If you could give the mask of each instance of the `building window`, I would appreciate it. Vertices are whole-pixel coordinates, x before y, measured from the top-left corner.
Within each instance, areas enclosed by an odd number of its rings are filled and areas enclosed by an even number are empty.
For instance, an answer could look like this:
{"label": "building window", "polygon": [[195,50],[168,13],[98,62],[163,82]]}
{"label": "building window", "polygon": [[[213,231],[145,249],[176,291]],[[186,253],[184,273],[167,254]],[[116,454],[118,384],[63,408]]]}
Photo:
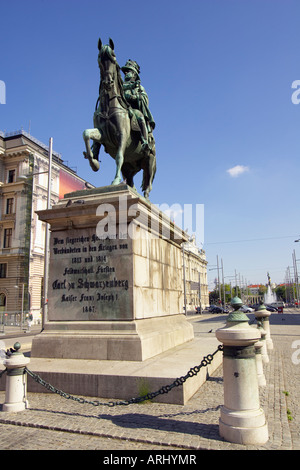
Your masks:
{"label": "building window", "polygon": [[7,264],[5,263],[1,263],[0,266],[0,278],[6,278],[7,276]]}
{"label": "building window", "polygon": [[6,295],[3,293],[1,293],[0,296],[0,307],[5,307],[6,305]]}
{"label": "building window", "polygon": [[6,228],[8,229],[4,229],[4,241],[3,248],[9,248],[11,247],[12,239],[12,228]]}
{"label": "building window", "polygon": [[14,199],[12,198],[8,198],[6,201],[6,214],[13,214],[13,207]]}
{"label": "building window", "polygon": [[9,170],[8,173],[8,183],[12,183],[15,182],[15,174],[16,172],[14,168],[13,170]]}

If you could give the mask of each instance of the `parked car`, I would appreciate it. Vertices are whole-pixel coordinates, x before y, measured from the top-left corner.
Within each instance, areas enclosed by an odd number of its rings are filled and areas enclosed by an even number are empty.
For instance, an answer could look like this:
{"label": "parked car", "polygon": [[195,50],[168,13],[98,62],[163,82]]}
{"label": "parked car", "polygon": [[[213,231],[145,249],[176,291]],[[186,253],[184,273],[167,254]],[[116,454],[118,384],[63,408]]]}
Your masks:
{"label": "parked car", "polygon": [[261,304],[259,303],[255,303],[257,304],[253,304],[249,305],[249,307],[254,309],[255,311],[259,309],[257,308],[259,308]]}
{"label": "parked car", "polygon": [[209,311],[210,312],[212,312],[213,309],[217,307],[216,305],[212,304],[211,306],[210,304]]}
{"label": "parked car", "polygon": [[211,313],[223,313],[223,309],[222,307],[214,306],[214,307],[211,311],[210,309]]}
{"label": "parked car", "polygon": [[254,309],[245,305],[244,304],[241,308],[240,306],[240,310],[245,313],[250,313],[254,311]]}
{"label": "parked car", "polygon": [[265,305],[267,311],[273,312],[277,312],[278,310],[277,308],[270,305]]}
{"label": "parked car", "polygon": [[285,303],[281,301],[278,301],[274,302],[268,305],[277,309],[279,308],[277,307],[285,307]]}

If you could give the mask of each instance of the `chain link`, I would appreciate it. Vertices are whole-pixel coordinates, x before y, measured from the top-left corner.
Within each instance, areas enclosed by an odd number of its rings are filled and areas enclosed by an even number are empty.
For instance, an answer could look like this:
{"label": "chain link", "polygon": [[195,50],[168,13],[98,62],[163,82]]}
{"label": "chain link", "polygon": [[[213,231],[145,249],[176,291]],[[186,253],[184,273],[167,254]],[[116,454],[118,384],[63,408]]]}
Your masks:
{"label": "chain link", "polygon": [[186,375],[175,379],[174,382],[169,385],[163,386],[155,392],[150,392],[140,397],[132,398],[128,400],[103,402],[88,400],[84,398],[77,397],[58,389],[49,383],[45,381],[37,374],[31,371],[25,366],[25,371],[38,383],[43,386],[48,390],[59,395],[64,398],[73,400],[82,404],[90,404],[94,406],[104,406],[113,407],[119,405],[127,405],[144,402],[145,401],[151,400],[160,395],[168,393],[175,387],[181,386],[187,379],[194,376],[198,374],[201,368],[206,366],[211,363],[217,353],[218,352],[223,350],[223,345],[219,345],[215,352],[204,357],[199,365],[191,368]]}

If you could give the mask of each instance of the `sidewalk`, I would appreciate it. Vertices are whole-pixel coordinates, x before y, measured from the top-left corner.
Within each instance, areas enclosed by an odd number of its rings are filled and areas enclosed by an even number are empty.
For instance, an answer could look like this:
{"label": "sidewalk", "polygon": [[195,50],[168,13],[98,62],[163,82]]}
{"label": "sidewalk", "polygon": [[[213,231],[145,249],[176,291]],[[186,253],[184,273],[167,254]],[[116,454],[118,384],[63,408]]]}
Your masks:
{"label": "sidewalk", "polygon": [[[300,354],[296,354],[300,347],[300,314],[285,310],[284,314],[272,314],[270,318],[271,332],[274,348],[269,354],[270,362],[263,367],[267,383],[265,388],[260,388],[261,405],[265,412],[269,430],[269,440],[264,446],[244,446],[226,442],[219,437],[218,424],[223,397],[222,366],[215,372],[185,406],[159,403],[150,403],[111,407],[103,405],[82,404],[50,393],[28,393],[29,409],[18,413],[0,412],[0,450],[38,450],[42,449],[57,450],[159,450],[173,451],[220,450],[300,450]],[[5,392],[0,392],[0,403],[4,403]],[[95,398],[103,403],[111,400]],[[196,319],[201,322],[201,316]]]}

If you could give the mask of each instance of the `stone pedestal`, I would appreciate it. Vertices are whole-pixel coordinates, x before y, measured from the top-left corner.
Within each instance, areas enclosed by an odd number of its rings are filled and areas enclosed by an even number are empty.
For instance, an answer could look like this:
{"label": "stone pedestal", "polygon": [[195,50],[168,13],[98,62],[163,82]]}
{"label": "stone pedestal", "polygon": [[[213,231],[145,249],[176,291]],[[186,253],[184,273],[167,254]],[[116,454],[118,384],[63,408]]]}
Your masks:
{"label": "stone pedestal", "polygon": [[183,285],[181,243],[187,241],[188,236],[153,205],[148,203],[125,184],[71,193],[50,210],[38,211],[39,219],[49,223],[51,232],[48,295],[48,313],[44,323],[44,331],[33,339],[31,356],[49,358],[142,361],[192,339],[194,330],[183,314]]}
{"label": "stone pedestal", "polygon": [[[230,442],[242,444],[264,444],[268,439],[268,431],[264,411],[260,408],[258,382],[254,344],[259,340],[260,336],[258,329],[253,328],[249,325],[247,316],[238,310],[228,316],[226,327],[216,330],[217,339],[224,344],[223,355],[224,397],[224,405],[221,409],[221,414],[219,424],[220,435],[225,439]],[[235,309],[242,305],[240,299],[236,298],[232,300]]]}

